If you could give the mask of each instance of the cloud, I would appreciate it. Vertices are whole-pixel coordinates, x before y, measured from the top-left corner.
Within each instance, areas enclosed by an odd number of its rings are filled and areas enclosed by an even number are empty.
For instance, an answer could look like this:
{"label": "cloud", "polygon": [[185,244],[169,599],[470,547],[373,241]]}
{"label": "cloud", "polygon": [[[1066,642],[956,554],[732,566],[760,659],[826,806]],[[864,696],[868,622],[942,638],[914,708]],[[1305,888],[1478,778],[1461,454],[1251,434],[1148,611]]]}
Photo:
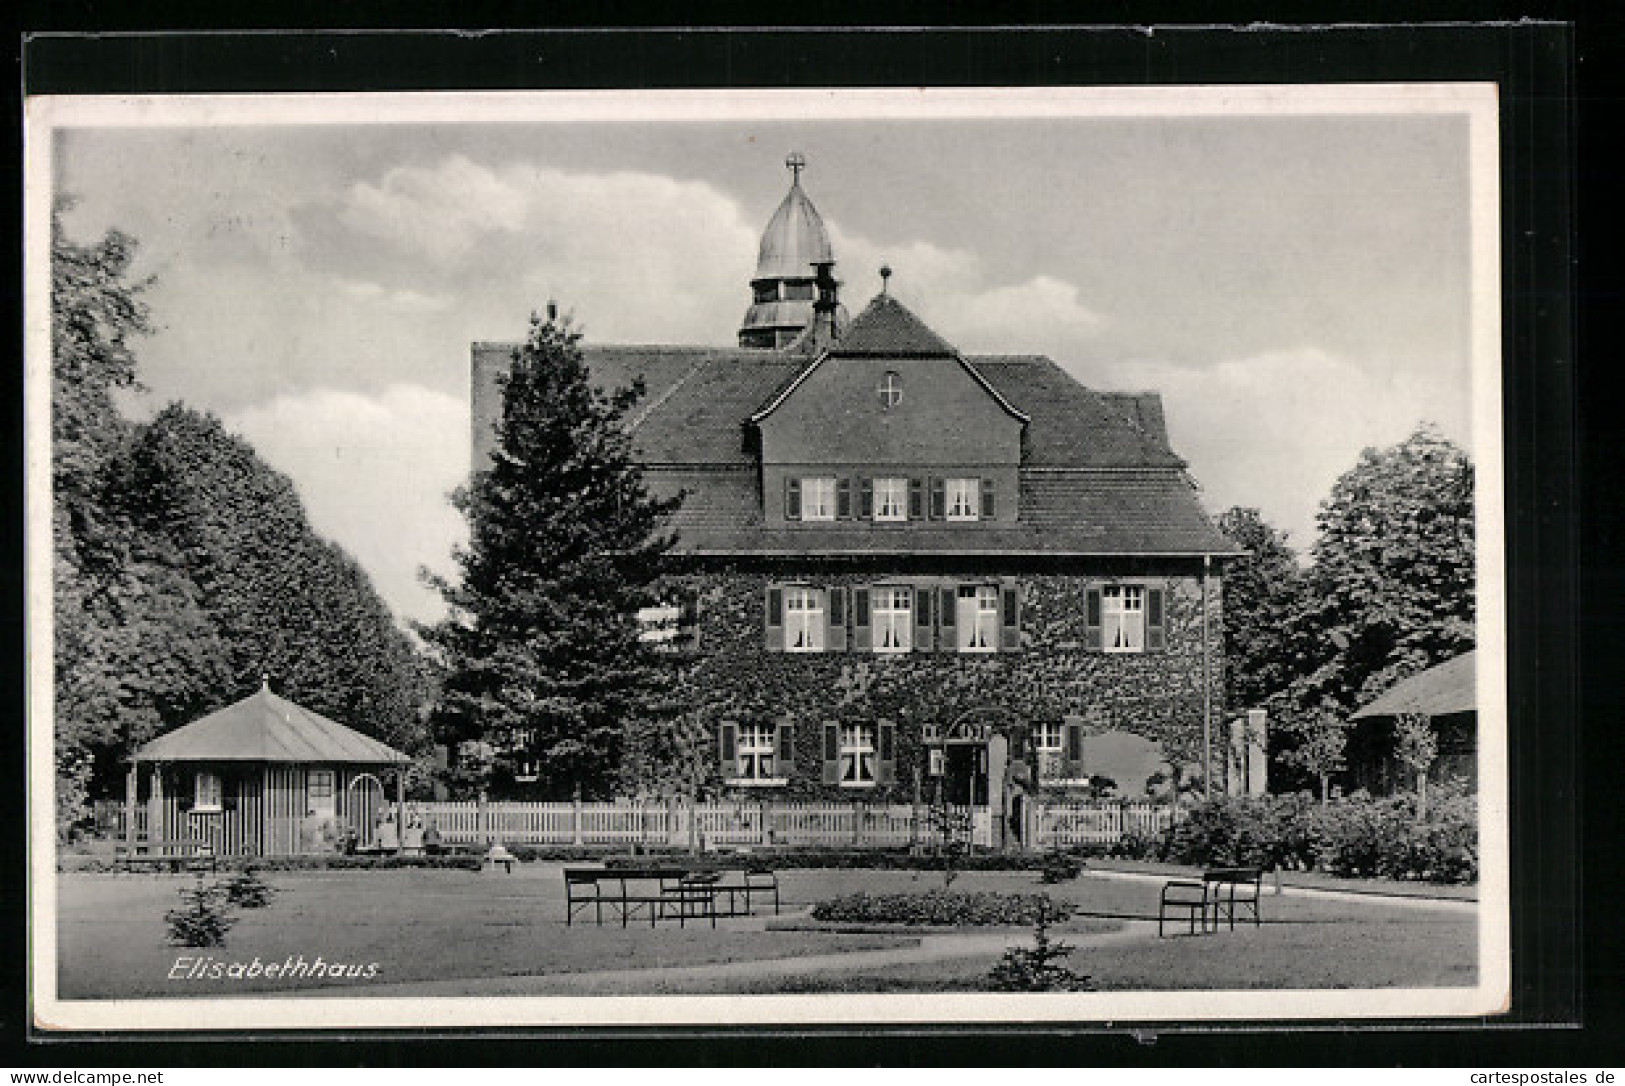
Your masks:
{"label": "cloud", "polygon": [[285,395],[226,416],[225,424],[248,439],[269,463],[293,477],[315,531],[343,546],[368,571],[382,596],[402,619],[432,620],[443,614],[439,599],[417,581],[420,565],[449,574],[451,548],[466,539],[464,523],[446,498],[465,479],[470,468],[466,441],[446,440],[446,435],[468,433],[468,403],[416,385],[396,384],[373,396],[323,387]]}
{"label": "cloud", "polygon": [[1293,545],[1303,554],[1315,538],[1315,511],[1338,477],[1355,466],[1361,449],[1401,442],[1424,418],[1438,423],[1447,436],[1469,448],[1469,427],[1463,390],[1446,382],[1424,380],[1401,368],[1360,363],[1312,345],[1273,351],[1200,368],[1159,363],[1129,363],[1101,366],[1088,373],[1068,366],[1084,383],[1106,388],[1157,390],[1163,395],[1172,443],[1204,490],[1204,503],[1214,515],[1233,505],[1258,506],[1273,525],[1289,532]]}
{"label": "cloud", "polygon": [[575,313],[590,337],[602,341],[729,342],[745,307],[760,225],[749,222],[736,201],[709,185],[639,172],[575,173],[523,163],[487,167],[458,154],[431,166],[394,168],[377,181],[350,184],[331,213],[341,232],[330,237],[337,251],[323,256],[352,270],[353,278],[387,284],[408,267],[417,290],[433,295],[455,293],[475,302],[468,316],[488,320],[484,338],[522,333],[524,315],[553,298]]}
{"label": "cloud", "polygon": [[1084,304],[1077,286],[1050,275],[1038,275],[1021,282],[998,281],[980,257],[969,251],[939,247],[921,240],[889,247],[831,226],[832,242],[839,264],[838,270],[847,283],[846,298],[850,309],[858,310],[879,285],[878,270],[883,264],[893,269],[890,291],[955,346],[966,353],[1046,353],[1061,357],[1076,354],[1104,324],[1102,316]]}

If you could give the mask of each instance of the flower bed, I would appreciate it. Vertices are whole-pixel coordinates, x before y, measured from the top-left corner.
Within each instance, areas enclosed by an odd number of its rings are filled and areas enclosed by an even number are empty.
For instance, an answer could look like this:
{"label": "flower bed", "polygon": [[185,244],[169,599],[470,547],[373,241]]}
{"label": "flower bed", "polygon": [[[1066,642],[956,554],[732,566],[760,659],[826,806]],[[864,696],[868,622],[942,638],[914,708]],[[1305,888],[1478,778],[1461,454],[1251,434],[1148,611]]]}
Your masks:
{"label": "flower bed", "polygon": [[930,926],[985,926],[1031,924],[1042,914],[1050,921],[1064,920],[1072,913],[1073,904],[1041,894],[1018,894],[983,892],[933,891],[919,893],[877,894],[860,893],[836,898],[816,904],[811,913],[813,919],[826,922],[887,923]]}

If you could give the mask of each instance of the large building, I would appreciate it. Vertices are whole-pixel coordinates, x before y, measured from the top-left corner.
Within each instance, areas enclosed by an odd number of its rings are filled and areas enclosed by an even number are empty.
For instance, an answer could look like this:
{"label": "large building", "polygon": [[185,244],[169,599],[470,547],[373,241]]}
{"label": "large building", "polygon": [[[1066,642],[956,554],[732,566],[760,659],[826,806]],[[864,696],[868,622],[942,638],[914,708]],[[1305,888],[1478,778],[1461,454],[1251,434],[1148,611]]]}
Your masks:
{"label": "large building", "polygon": [[[652,491],[689,494],[674,520],[691,596],[682,610],[691,635],[686,700],[712,738],[702,787],[738,795],[914,798],[922,790],[1007,810],[1018,796],[1042,790],[1099,790],[1108,778],[1129,799],[1206,759],[1222,767],[1221,561],[1235,550],[1206,517],[1182,459],[1171,449],[1159,395],[1089,390],[1042,355],[963,355],[890,294],[889,279],[855,318],[841,306],[828,233],[800,183],[801,158],[789,159],[795,180],[764,234],[737,347],[583,346],[595,383],[613,389],[641,375],[647,390],[628,423]],[[476,465],[487,460],[499,404],[496,379],[511,362],[514,344],[477,343],[472,357]]]}

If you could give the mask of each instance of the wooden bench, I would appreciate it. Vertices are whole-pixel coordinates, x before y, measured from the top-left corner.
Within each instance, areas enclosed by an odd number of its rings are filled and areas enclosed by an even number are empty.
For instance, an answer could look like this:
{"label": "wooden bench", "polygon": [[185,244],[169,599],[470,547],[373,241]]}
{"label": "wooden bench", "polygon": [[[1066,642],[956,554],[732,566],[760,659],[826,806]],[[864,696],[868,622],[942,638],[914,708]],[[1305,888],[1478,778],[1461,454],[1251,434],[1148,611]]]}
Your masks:
{"label": "wooden bench", "polygon": [[565,868],[564,875],[567,897],[567,926],[573,923],[573,917],[591,906],[597,923],[602,924],[606,905],[612,918],[619,917],[624,928],[641,912],[648,917],[652,928],[662,918],[676,918],[681,926],[686,926],[686,920],[708,918],[715,927],[716,878],[682,868],[666,866],[650,868]]}
{"label": "wooden bench", "polygon": [[[723,870],[715,888],[720,893],[728,894],[728,915],[748,915],[752,913],[752,895],[772,895],[774,915],[780,914],[779,883],[775,872],[770,868],[763,866],[749,866],[737,869]],[[736,895],[742,895],[744,904],[743,914],[736,910]]]}
{"label": "wooden bench", "polygon": [[166,839],[138,840],[133,845],[119,845],[115,847],[115,864],[132,871],[138,866],[169,867],[172,873],[179,873],[182,869],[218,871],[218,861],[210,842],[188,838]]}
{"label": "wooden bench", "polygon": [[1259,910],[1263,870],[1257,867],[1224,867],[1205,870],[1200,880],[1186,879],[1171,880],[1163,885],[1159,902],[1158,935],[1162,936],[1169,911],[1184,912],[1188,920],[1191,934],[1196,934],[1196,922],[1200,919],[1203,933],[1218,929],[1221,920],[1227,920],[1230,930],[1234,930],[1237,910],[1250,910],[1256,926],[1262,923]]}
{"label": "wooden bench", "polygon": [[[564,868],[567,924],[590,907],[600,925],[607,906],[611,918],[619,917],[624,928],[632,918],[647,915],[652,927],[661,919],[676,919],[681,927],[688,919],[707,920],[714,928],[717,917],[751,915],[756,901],[772,898],[775,915],[781,911],[779,883],[775,871],[760,865],[729,868],[706,866],[693,867],[668,864],[654,867]],[[719,909],[718,900],[726,894],[726,910]]]}
{"label": "wooden bench", "polygon": [[1256,927],[1261,925],[1260,904],[1263,870],[1258,867],[1230,867],[1210,869],[1204,872],[1203,881],[1209,888],[1212,900],[1214,929],[1217,929],[1221,914],[1227,918],[1229,929],[1234,931],[1237,909],[1250,910]]}

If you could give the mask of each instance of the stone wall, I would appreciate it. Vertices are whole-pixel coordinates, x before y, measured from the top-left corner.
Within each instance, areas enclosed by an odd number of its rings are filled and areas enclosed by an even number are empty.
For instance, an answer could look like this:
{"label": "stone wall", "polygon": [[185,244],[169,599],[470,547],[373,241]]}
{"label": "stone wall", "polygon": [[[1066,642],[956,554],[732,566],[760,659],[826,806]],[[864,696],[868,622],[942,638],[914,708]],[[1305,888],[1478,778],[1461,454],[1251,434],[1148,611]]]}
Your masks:
{"label": "stone wall", "polygon": [[[944,729],[968,710],[993,708],[1012,738],[1011,756],[1030,758],[1029,724],[1075,714],[1087,717],[1092,735],[1119,730],[1155,741],[1183,766],[1200,762],[1202,751],[1202,592],[1199,561],[1154,563],[1143,560],[1082,568],[1047,568],[992,574],[982,565],[905,568],[853,564],[787,575],[767,568],[717,565],[689,576],[699,600],[697,653],[685,673],[682,692],[690,749],[684,784],[715,794],[724,790],[717,740],[718,723],[795,723],[795,769],[786,785],[764,790],[778,798],[853,798],[853,791],[821,783],[823,723],[890,721],[896,725],[896,783],[864,792],[878,802],[907,800],[912,797],[914,768],[926,764],[921,730],[930,723]],[[987,583],[997,580],[1018,584],[1021,601],[1021,649],[987,655],[916,651],[896,656],[851,650],[802,654],[766,650],[765,617],[767,588],[791,580],[820,587],[865,586],[881,583]],[[1086,590],[1118,582],[1165,589],[1166,650],[1111,654],[1085,648]],[[1209,616],[1208,643],[1212,720],[1223,721],[1220,577],[1216,570],[1208,579]]]}

